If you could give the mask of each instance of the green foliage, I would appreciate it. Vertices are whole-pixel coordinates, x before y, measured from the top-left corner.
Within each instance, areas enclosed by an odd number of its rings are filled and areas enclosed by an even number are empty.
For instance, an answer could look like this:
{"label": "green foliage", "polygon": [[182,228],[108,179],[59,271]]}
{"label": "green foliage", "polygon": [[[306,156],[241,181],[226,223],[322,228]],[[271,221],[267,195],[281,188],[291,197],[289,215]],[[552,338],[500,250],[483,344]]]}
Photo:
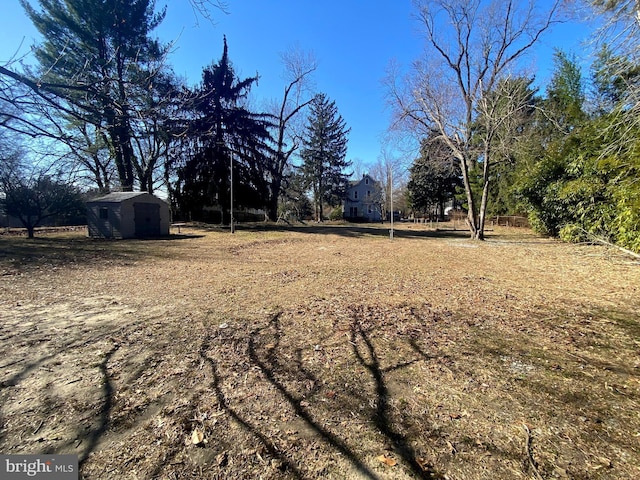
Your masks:
{"label": "green foliage", "polygon": [[575,57],[558,50],[555,54],[554,59],[556,69],[547,90],[547,96],[544,107],[549,118],[560,133],[568,132],[585,120],[586,116],[584,111],[585,91],[581,70]]}
{"label": "green foliage", "polygon": [[606,157],[602,155],[607,146],[602,132],[614,128],[609,117],[605,117],[576,130],[563,141],[555,143],[535,166],[519,183],[519,193],[528,203],[531,226],[541,233],[557,236],[566,241],[586,241],[595,237],[607,240],[634,251],[640,251],[640,187],[637,180],[640,169],[639,157],[633,153],[638,147],[638,142],[627,151]]}
{"label": "green foliage", "polygon": [[589,239],[587,233],[580,225],[571,223],[573,224],[568,224],[561,228],[558,235],[560,239],[566,242],[573,243],[578,243],[587,242]]}
{"label": "green foliage", "polygon": [[246,108],[243,101],[248,95],[257,77],[240,80],[237,76],[228,55],[227,41],[225,37],[222,57],[219,61],[203,70],[202,83],[192,92],[188,104],[191,118],[185,125],[189,133],[183,154],[177,163],[177,181],[173,193],[180,215],[186,218],[203,219],[203,207],[217,205],[222,207],[226,222],[230,207],[231,170],[233,161],[234,205],[244,207],[262,208],[266,195],[265,175],[262,167],[267,160],[265,143],[269,137],[265,116],[253,113]]}
{"label": "green foliage", "polygon": [[337,207],[333,208],[329,216],[329,220],[335,221],[342,220],[343,216],[342,207]]}
{"label": "green foliage", "polygon": [[[640,170],[640,132],[624,123],[621,101],[625,97],[619,75],[611,74],[609,67],[613,57],[604,52],[599,58],[594,70],[595,81],[594,114],[590,119],[583,110],[584,99],[579,81],[579,71],[566,56],[558,55],[556,73],[547,91],[548,97],[544,102],[549,123],[540,122],[539,129],[542,148],[534,158],[520,164],[516,192],[526,206],[531,226],[540,233],[557,236],[566,241],[581,242],[601,238],[634,251],[640,251],[640,185],[638,181]],[[612,148],[623,134],[632,140],[622,148]],[[629,65],[627,70],[632,77],[635,69]]]}
{"label": "green foliage", "polygon": [[295,220],[302,221],[313,216],[313,206],[305,193],[304,180],[300,174],[287,172],[283,190],[280,200],[278,210],[278,217],[287,220],[291,219]]}
{"label": "green foliage", "polygon": [[461,176],[460,167],[453,157],[452,152],[434,133],[431,138],[423,140],[419,156],[410,168],[410,177],[407,187],[410,204],[413,212],[432,213],[435,209],[442,218],[444,215],[444,203],[453,198],[457,188],[461,186]]}
{"label": "green foliage", "polygon": [[[633,136],[637,139],[616,155],[610,155],[602,159],[599,164],[600,171],[608,180],[607,184],[612,208],[615,212],[615,216],[611,220],[612,238],[619,244],[633,251],[640,252],[640,180],[640,132],[636,131]],[[626,126],[617,123],[616,128],[623,129],[627,130]]]}
{"label": "green foliage", "polygon": [[[493,90],[485,93],[479,114],[473,126],[473,142],[478,152],[482,152],[471,167],[469,173],[469,183],[475,199],[477,209],[485,184],[483,166],[485,155],[489,158],[490,166],[488,179],[488,192],[486,210],[487,216],[521,213],[521,207],[513,191],[513,187],[519,175],[520,163],[526,160],[529,156],[539,123],[536,108],[541,101],[537,96],[537,91],[533,86],[534,78],[520,76],[509,76],[498,81]],[[465,192],[460,189],[459,199],[468,209]]]}
{"label": "green foliage", "polygon": [[488,217],[492,217],[498,215],[513,215],[521,213],[522,207],[517,197],[514,192],[514,186],[517,181],[519,173],[516,162],[504,162],[494,166],[490,184],[487,208],[486,212]]}
{"label": "green foliage", "polygon": [[635,68],[622,58],[615,56],[608,46],[606,45],[600,49],[592,66],[593,88],[593,108],[598,115],[605,115],[614,110],[621,102],[625,95],[627,85],[635,79],[639,73],[637,67]]}
{"label": "green foliage", "polygon": [[303,146],[300,154],[303,161],[300,171],[306,187],[312,192],[316,213],[316,219],[321,222],[323,218],[323,204],[335,205],[341,201],[347,186],[350,175],[344,170],[352,164],[346,160],[346,155],[349,129],[338,111],[334,101],[330,101],[325,94],[318,94],[310,106],[310,110],[303,138]]}

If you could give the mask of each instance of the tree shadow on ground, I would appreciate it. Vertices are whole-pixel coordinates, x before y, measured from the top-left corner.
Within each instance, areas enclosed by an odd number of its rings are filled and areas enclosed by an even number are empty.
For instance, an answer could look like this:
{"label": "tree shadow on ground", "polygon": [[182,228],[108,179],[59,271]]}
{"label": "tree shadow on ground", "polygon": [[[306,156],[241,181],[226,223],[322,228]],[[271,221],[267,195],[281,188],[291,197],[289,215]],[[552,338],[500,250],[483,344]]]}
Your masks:
{"label": "tree shadow on ground", "polygon": [[[57,343],[50,338],[37,339],[35,345],[54,343],[56,348],[39,356],[34,354],[32,359],[23,358],[15,360],[3,366],[22,364],[23,367],[0,383],[0,412],[10,400],[15,401],[9,389],[13,388],[22,389],[21,383],[31,375],[37,375],[44,379],[48,374],[37,373],[37,369],[42,369],[46,372],[54,372],[48,366],[62,365],[60,357],[72,351],[84,349],[89,345],[107,339],[116,332],[112,330],[99,331],[88,337],[73,337]],[[118,344],[114,344],[97,366],[100,372],[102,379],[100,399],[97,406],[97,426],[88,432],[77,430],[77,438],[83,438],[89,440],[86,446],[79,457],[81,466],[95,448],[98,442],[107,430],[113,402],[114,391],[107,368],[107,364],[118,349]],[[41,404],[49,416],[55,411],[55,406],[46,404],[52,400],[47,393],[41,392]],[[56,453],[70,447],[76,440],[52,447],[45,447],[41,449],[42,453]],[[44,423],[46,417],[42,417],[40,424],[32,434],[36,433]],[[69,384],[73,383],[78,380],[71,380]],[[0,439],[3,440],[4,434]]]}
{"label": "tree shadow on ground", "polygon": [[16,237],[0,238],[0,272],[9,275],[16,272],[44,266],[48,268],[75,265],[97,265],[116,262],[124,262],[162,255],[162,250],[158,251],[154,246],[164,248],[167,242],[200,238],[203,235],[190,235],[185,234],[149,239],[136,239],[118,240],[94,239],[78,236],[40,237],[33,239],[27,239]]}
{"label": "tree shadow on ground", "polygon": [[[9,369],[0,392],[0,443],[12,453],[34,449],[55,453],[78,452],[86,478],[125,477],[134,469],[141,478],[259,478],[367,478],[443,478],[442,471],[456,472],[457,478],[480,478],[493,473],[495,478],[517,478],[536,470],[526,462],[535,460],[543,477],[551,477],[558,460],[589,459],[577,447],[563,446],[570,453],[555,452],[556,435],[532,428],[526,444],[534,446],[523,454],[522,439],[512,431],[534,411],[539,426],[543,421],[583,442],[596,432],[603,440],[590,454],[616,448],[633,453],[632,435],[608,437],[607,418],[634,425],[633,408],[638,396],[622,385],[637,378],[633,369],[596,346],[609,332],[574,345],[570,330],[580,331],[579,325],[597,320],[588,311],[573,319],[570,329],[541,311],[534,323],[529,316],[521,326],[513,317],[508,324],[478,319],[472,325],[444,312],[415,306],[401,310],[376,304],[327,304],[316,305],[307,318],[296,309],[254,319],[239,318],[222,328],[206,326],[177,338],[184,325],[164,334],[174,339],[171,349],[157,343],[152,322],[132,323],[118,330],[106,324],[91,333],[57,335],[49,329],[21,329],[24,345],[18,345],[14,330],[4,338],[4,353],[20,347],[20,359],[8,357],[0,366]],[[36,375],[45,383],[60,373],[58,365],[71,364],[71,358],[83,359],[77,370],[85,380],[74,384],[77,377],[60,375],[57,384],[78,386],[85,398],[74,404],[41,389],[38,393],[39,410],[34,412],[20,402],[36,395],[25,390]],[[201,414],[207,415],[207,445],[186,444]],[[538,359],[533,342],[551,331],[559,345]],[[57,435],[54,416],[59,426],[73,417],[74,431],[48,443],[35,436]],[[144,391],[169,380],[164,389],[173,403],[165,412],[164,392],[139,401]],[[599,398],[582,386],[589,382],[610,385]],[[176,437],[156,430],[159,419],[177,429]],[[568,476],[585,479],[587,471],[572,466]],[[399,464],[389,467],[376,458],[382,453]],[[627,332],[630,359],[634,346],[634,330]],[[522,373],[512,369],[529,363],[533,368]],[[615,328],[607,316],[598,327]],[[570,420],[556,420],[560,411]],[[547,360],[563,366],[556,371]],[[454,393],[442,395],[437,391],[451,389]],[[73,407],[83,411],[71,418]],[[611,332],[627,331],[621,325]],[[4,443],[8,431],[13,440]],[[191,361],[179,364],[186,355]],[[565,382],[559,391],[556,382]],[[540,331],[531,328],[545,324]]]}
{"label": "tree shadow on ground", "polygon": [[96,428],[92,430],[88,436],[88,443],[79,459],[80,468],[85,463],[89,456],[95,449],[101,437],[106,432],[109,425],[109,420],[113,404],[114,389],[110,378],[107,365],[111,358],[119,348],[119,344],[114,344],[108,352],[104,356],[102,362],[98,365],[102,378],[102,393],[103,401],[98,412],[98,424]]}
{"label": "tree shadow on ground", "polygon": [[262,433],[260,427],[244,417],[230,405],[221,387],[221,377],[216,360],[210,357],[207,353],[211,347],[211,340],[208,336],[202,343],[199,354],[208,366],[213,379],[210,386],[218,402],[218,404],[233,420],[239,424],[262,444],[271,456],[280,460],[284,469],[291,473],[296,478],[304,478],[298,467],[283,454],[281,453],[281,449],[266,435]]}
{"label": "tree shadow on ground", "polygon": [[[397,431],[390,420],[389,415],[389,393],[381,366],[374,346],[366,330],[362,326],[358,318],[354,318],[350,334],[353,353],[357,360],[369,373],[375,385],[376,407],[372,420],[381,433],[389,439],[395,453],[399,455],[414,474],[420,478],[443,478],[440,474],[430,465],[420,458],[411,446],[408,438]],[[405,362],[401,365],[384,369],[388,371],[396,370],[415,362]],[[422,359],[428,358],[424,353]]]}
{"label": "tree shadow on ground", "polygon": [[[337,426],[333,426],[323,410],[329,404],[321,402],[327,393],[319,391],[332,381],[313,369],[305,362],[300,348],[293,348],[285,338],[280,320],[281,312],[272,316],[266,326],[253,329],[246,340],[246,352],[251,370],[257,370],[262,378],[276,395],[275,403],[281,405],[281,414],[286,411],[291,413],[296,422],[301,423],[308,435],[320,442],[328,452],[326,459],[339,458],[347,462],[360,478],[377,479],[380,475],[372,466],[371,445],[362,446],[359,435],[363,432],[355,434]],[[366,436],[372,435],[377,439],[373,448],[378,449],[390,444],[394,454],[398,456],[406,474],[416,478],[436,479],[444,477],[411,447],[412,439],[399,431],[392,420],[389,405],[391,395],[387,386],[386,375],[430,358],[425,353],[385,368],[381,366],[376,349],[366,329],[362,327],[358,318],[354,317],[350,330],[348,343],[352,346],[351,359],[361,365],[369,376],[357,380],[363,383],[354,391],[340,393],[341,399],[332,403],[333,413],[344,420],[341,424],[353,422],[366,426]],[[308,473],[301,469],[300,463],[304,458],[297,458],[295,452],[279,443],[278,438],[270,435],[267,426],[259,421],[260,415],[234,407],[229,397],[230,392],[223,388],[221,367],[211,354],[212,341],[210,336],[200,347],[200,355],[209,366],[213,380],[210,386],[220,406],[229,416],[263,445],[272,457],[281,461],[284,471],[295,478],[305,478]],[[373,406],[363,411],[360,405],[365,403]],[[357,412],[357,420],[351,417]],[[371,397],[366,392],[374,392]]]}
{"label": "tree shadow on ground", "polygon": [[[265,355],[261,355],[257,348],[259,341],[260,329],[253,331],[249,338],[248,354],[253,364],[257,366],[269,382],[285,399],[293,409],[296,415],[305,421],[307,425],[325,441],[339,452],[363,475],[368,478],[377,478],[373,473],[341,438],[322,426],[319,420],[316,420],[303,404],[304,397],[290,390],[283,381],[279,381],[280,374],[292,370],[281,363],[278,357],[277,352],[280,346],[282,335],[279,320],[281,314],[276,314],[271,319],[267,328],[272,329],[275,342],[270,344]],[[300,378],[296,379],[302,382],[311,381],[311,390],[308,395],[314,394],[313,389],[319,385],[317,378],[304,368],[295,368],[293,373]]]}
{"label": "tree shadow on ground", "polygon": [[[289,390],[287,386],[277,378],[283,373],[292,370],[280,363],[277,353],[279,349],[282,332],[279,325],[280,312],[272,317],[267,328],[274,328],[274,344],[270,345],[265,355],[258,351],[259,337],[262,329],[257,329],[251,332],[249,336],[247,352],[252,364],[260,370],[268,381],[292,408],[296,416],[304,420],[309,427],[325,442],[345,457],[357,470],[364,478],[373,479],[378,478],[375,473],[362,462],[347,444],[336,435],[321,425],[306,408],[303,402],[304,398],[295,392]],[[271,439],[260,423],[253,421],[247,416],[232,407],[221,385],[221,374],[216,361],[207,352],[212,347],[208,338],[201,344],[200,355],[209,366],[213,380],[210,386],[216,397],[221,408],[244,429],[253,436],[264,446],[271,456],[280,460],[286,472],[290,474],[295,478],[306,478],[297,465],[295,459],[291,459],[282,453],[284,449]],[[298,369],[298,374],[304,380],[310,380],[315,383],[316,379],[308,372]]]}
{"label": "tree shadow on ground", "polygon": [[[352,238],[377,237],[385,238],[390,238],[390,225],[386,224],[382,225],[378,224],[374,225],[352,224],[337,225],[333,224],[316,224],[318,223],[299,226],[295,225],[291,226],[276,224],[261,224],[239,225],[236,230],[261,231],[290,232],[320,235],[334,235]],[[440,238],[443,239],[469,239],[469,232],[465,230],[441,229],[432,230],[412,229],[401,223],[395,225],[393,231],[394,238],[415,239]]]}

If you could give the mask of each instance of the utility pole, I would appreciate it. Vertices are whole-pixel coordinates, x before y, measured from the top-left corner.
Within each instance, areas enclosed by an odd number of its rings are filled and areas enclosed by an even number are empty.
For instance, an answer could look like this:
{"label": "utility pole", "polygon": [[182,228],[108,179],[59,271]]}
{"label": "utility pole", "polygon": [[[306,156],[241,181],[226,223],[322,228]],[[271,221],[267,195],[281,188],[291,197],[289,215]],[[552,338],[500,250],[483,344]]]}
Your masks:
{"label": "utility pole", "polygon": [[390,240],[394,240],[394,222],[393,199],[393,171],[391,166],[389,166],[389,180],[390,186],[389,184],[390,198],[390,220],[391,224],[390,233]]}
{"label": "utility pole", "polygon": [[233,161],[234,155],[232,150],[230,153],[230,233],[235,234],[234,215],[234,207],[233,202],[234,198],[233,181]]}

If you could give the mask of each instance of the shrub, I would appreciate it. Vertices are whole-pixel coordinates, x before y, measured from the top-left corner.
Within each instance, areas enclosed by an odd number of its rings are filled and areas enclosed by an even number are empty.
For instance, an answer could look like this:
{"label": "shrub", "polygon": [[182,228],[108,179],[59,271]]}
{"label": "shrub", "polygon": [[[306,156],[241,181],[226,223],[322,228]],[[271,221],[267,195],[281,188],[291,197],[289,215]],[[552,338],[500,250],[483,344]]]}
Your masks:
{"label": "shrub", "polygon": [[331,212],[329,218],[329,219],[333,221],[342,220],[343,216],[342,207],[335,207]]}

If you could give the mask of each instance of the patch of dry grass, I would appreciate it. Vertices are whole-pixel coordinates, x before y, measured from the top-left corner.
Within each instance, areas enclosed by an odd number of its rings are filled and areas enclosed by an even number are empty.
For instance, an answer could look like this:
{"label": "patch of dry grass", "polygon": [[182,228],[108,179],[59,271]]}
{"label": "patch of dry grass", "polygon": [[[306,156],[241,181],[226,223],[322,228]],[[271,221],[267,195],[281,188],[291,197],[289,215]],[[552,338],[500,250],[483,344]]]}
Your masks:
{"label": "patch of dry grass", "polygon": [[517,229],[495,229],[485,243],[471,243],[463,232],[431,231],[422,226],[402,225],[391,243],[386,227],[349,225],[292,228],[244,228],[233,235],[214,229],[192,229],[170,240],[113,242],[93,241],[74,235],[48,237],[29,242],[23,239],[0,239],[1,358],[0,371],[0,449],[5,453],[61,452],[79,454],[84,478],[639,478],[640,267],[603,247],[562,245]]}

